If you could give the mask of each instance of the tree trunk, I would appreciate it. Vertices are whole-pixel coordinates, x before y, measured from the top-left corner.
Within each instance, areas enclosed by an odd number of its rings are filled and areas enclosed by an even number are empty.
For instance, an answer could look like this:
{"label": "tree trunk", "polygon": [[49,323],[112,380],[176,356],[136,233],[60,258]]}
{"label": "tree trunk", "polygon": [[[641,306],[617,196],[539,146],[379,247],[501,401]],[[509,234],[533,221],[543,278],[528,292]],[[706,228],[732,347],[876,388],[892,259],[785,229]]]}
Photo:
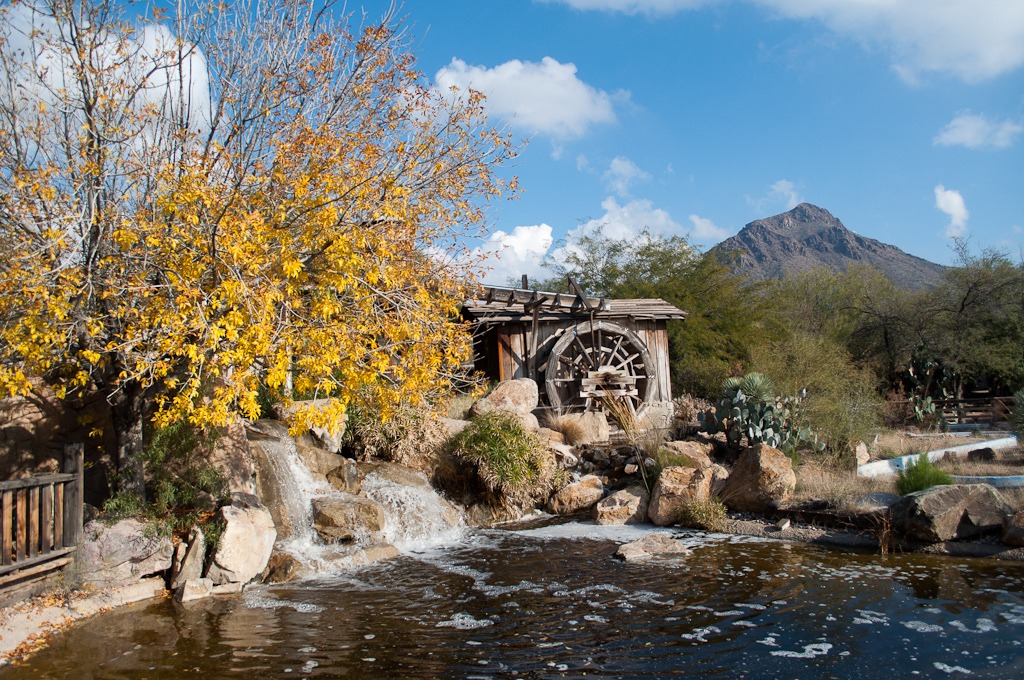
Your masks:
{"label": "tree trunk", "polygon": [[140,499],[145,500],[144,471],[141,455],[143,450],[143,400],[141,391],[136,387],[130,387],[118,395],[112,406],[112,419],[115,432],[117,462],[116,491],[136,494]]}

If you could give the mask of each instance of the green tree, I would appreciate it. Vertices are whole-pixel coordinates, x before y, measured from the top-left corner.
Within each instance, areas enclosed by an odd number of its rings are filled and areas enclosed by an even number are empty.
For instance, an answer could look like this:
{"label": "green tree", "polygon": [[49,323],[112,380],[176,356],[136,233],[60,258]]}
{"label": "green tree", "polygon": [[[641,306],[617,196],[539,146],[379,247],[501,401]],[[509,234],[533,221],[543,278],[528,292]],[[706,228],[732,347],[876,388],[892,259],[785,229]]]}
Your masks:
{"label": "green tree", "polygon": [[923,305],[922,342],[927,352],[942,360],[954,373],[953,391],[959,398],[968,387],[984,384],[1003,391],[1011,391],[1024,385],[1024,263],[1015,265],[1006,254],[995,251],[986,251],[979,255],[971,255],[964,243],[958,245],[960,264],[947,272],[940,286],[928,295]]}

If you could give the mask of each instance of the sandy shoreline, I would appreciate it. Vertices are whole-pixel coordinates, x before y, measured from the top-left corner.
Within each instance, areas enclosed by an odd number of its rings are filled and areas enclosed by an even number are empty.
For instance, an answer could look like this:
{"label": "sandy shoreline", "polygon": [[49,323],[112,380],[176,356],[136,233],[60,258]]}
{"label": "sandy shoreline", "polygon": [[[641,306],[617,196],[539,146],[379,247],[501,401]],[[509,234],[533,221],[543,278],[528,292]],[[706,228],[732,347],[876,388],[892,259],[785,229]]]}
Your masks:
{"label": "sandy shoreline", "polygon": [[45,646],[50,636],[77,621],[114,608],[157,597],[166,596],[165,583],[162,578],[147,578],[124,588],[94,592],[76,592],[62,601],[44,595],[0,610],[0,665],[6,665]]}

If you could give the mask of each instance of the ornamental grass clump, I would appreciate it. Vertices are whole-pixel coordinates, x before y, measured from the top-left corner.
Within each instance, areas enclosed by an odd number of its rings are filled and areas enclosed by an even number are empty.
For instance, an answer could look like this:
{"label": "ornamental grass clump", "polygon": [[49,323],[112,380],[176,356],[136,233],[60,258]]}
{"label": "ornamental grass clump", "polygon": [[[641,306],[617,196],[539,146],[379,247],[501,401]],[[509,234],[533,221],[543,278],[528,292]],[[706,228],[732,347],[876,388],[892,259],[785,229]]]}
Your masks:
{"label": "ornamental grass clump", "polygon": [[546,465],[543,445],[535,435],[527,431],[514,414],[500,411],[495,411],[475,417],[465,429],[454,437],[450,443],[452,451],[456,456],[474,464],[493,504],[509,508],[521,507],[551,490],[551,474]]}
{"label": "ornamental grass clump", "polygon": [[928,459],[927,454],[922,454],[910,463],[899,474],[896,481],[896,487],[899,494],[905,495],[937,485],[950,485],[955,483],[954,478],[948,473],[940,469]]}
{"label": "ornamental grass clump", "polygon": [[715,497],[703,498],[693,497],[681,508],[677,521],[680,526],[717,532],[725,530],[727,512],[726,507],[720,499]]}

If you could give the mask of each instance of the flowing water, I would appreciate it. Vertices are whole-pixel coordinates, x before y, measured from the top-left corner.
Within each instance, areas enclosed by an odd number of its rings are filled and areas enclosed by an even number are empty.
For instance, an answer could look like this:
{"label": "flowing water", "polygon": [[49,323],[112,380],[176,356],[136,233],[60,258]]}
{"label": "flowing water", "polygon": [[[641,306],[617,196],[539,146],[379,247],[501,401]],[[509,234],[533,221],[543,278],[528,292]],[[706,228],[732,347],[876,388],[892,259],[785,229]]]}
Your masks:
{"label": "flowing water", "polygon": [[[315,576],[287,584],[249,587],[241,596],[214,598],[183,604],[165,598],[95,616],[57,635],[49,647],[21,665],[0,669],[0,680],[11,678],[360,678],[663,678],[688,675],[728,678],[1024,677],[1024,565],[911,555],[882,556],[840,552],[782,542],[673,530],[542,521],[503,529],[467,530],[452,518],[453,509],[415,475],[404,484],[373,471],[363,477],[363,490],[387,510],[383,538],[404,552],[395,560],[356,568],[358,549],[321,545],[310,527],[310,498],[336,493],[311,475],[280,425],[263,425],[261,443],[269,453],[290,533],[277,547],[299,558]],[[649,531],[666,531],[691,545],[690,555],[626,564],[612,557],[616,547]]]}
{"label": "flowing water", "polygon": [[514,529],[472,530],[452,543],[362,568],[281,585],[249,587],[242,596],[210,599],[182,605],[171,600],[152,601],[98,616],[56,636],[50,647],[20,666],[0,669],[0,680],[11,678],[461,678],[663,678],[679,676],[762,678],[1024,677],[1024,567],[987,561],[913,555],[879,556],[831,551],[811,546],[671,530],[693,547],[692,555],[625,564],[612,556],[617,546],[651,529],[570,523]]}

